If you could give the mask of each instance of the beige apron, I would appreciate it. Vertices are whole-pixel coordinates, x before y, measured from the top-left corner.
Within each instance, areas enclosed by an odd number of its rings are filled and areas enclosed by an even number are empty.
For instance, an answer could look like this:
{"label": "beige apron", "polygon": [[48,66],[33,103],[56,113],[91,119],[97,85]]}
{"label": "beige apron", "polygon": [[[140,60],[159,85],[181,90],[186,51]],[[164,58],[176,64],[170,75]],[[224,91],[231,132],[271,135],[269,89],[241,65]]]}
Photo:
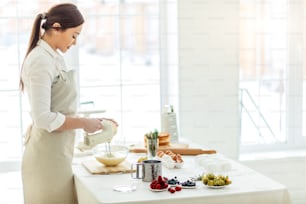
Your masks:
{"label": "beige apron", "polygon": [[[34,125],[28,128],[25,141],[25,150],[23,155],[22,168],[22,173],[24,196],[24,200],[25,204],[76,204],[77,202],[73,178],[73,174],[71,165],[72,161],[74,146],[75,132],[74,130],[50,133],[43,129],[38,128]],[[66,115],[75,115],[77,98],[76,85],[73,71],[66,72],[60,71],[58,76],[54,81],[52,86],[51,101],[51,112],[60,112]]]}

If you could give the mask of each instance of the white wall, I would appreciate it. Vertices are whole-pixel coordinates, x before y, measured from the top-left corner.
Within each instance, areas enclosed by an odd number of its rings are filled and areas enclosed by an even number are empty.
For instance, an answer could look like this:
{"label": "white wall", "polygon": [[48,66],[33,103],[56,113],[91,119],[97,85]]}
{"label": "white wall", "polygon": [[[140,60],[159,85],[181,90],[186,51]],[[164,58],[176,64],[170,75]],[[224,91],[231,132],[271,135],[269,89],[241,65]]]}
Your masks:
{"label": "white wall", "polygon": [[[239,137],[240,133],[239,126],[239,102],[238,98],[239,68],[239,0],[178,0],[179,58],[179,101],[180,135],[200,144],[214,149],[232,158],[238,158],[239,152]],[[306,188],[305,181],[306,157],[296,158],[244,161],[243,163],[252,168],[266,175],[287,186],[294,204],[306,204]]]}
{"label": "white wall", "polygon": [[179,99],[180,135],[190,139],[204,146],[208,146],[215,149],[232,158],[237,158],[238,154],[239,126],[238,101],[238,91],[239,69],[238,63],[239,57],[239,38],[238,34],[239,28],[239,0],[215,0],[211,1],[205,0],[200,1],[178,0],[178,7],[179,51]]}

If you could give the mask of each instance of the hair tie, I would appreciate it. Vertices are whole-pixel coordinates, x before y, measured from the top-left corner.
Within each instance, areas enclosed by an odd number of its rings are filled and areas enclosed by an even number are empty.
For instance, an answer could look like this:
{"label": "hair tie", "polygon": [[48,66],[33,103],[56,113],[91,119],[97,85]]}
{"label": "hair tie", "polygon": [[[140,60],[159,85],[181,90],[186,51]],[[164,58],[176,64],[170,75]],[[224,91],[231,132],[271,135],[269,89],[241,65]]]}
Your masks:
{"label": "hair tie", "polygon": [[41,15],[41,19],[46,19],[47,17],[47,13],[42,13]]}

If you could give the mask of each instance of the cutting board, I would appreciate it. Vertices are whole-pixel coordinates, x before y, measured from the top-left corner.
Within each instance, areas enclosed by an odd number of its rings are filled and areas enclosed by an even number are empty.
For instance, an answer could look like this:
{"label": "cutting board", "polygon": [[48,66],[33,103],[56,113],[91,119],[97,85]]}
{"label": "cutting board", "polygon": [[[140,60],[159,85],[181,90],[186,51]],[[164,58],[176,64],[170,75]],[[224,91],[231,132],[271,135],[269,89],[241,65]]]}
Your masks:
{"label": "cutting board", "polygon": [[[209,154],[215,154],[216,152],[216,150],[209,149],[193,148],[189,147],[189,145],[184,143],[173,143],[175,144],[171,144],[168,146],[163,146],[158,148],[158,150],[164,151],[169,150],[176,154],[186,155],[190,155]],[[137,153],[145,153],[147,152],[146,148],[142,145],[136,145],[132,147],[130,147],[130,152]]]}
{"label": "cutting board", "polygon": [[116,166],[112,167],[108,167],[102,164],[96,160],[94,159],[89,159],[91,160],[86,160],[82,162],[82,165],[92,174],[104,174],[123,173],[130,173],[135,171],[136,170],[131,170],[131,166],[130,162],[126,161],[124,161],[120,164]]}

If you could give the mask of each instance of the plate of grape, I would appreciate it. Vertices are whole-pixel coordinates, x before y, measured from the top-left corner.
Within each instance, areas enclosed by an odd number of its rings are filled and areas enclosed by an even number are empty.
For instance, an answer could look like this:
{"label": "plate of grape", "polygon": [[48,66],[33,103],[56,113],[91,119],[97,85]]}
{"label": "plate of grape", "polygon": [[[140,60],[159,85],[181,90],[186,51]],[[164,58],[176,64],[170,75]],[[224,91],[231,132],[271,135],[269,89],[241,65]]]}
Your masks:
{"label": "plate of grape", "polygon": [[232,182],[229,178],[228,176],[221,175],[217,175],[217,176],[211,173],[203,175],[202,180],[203,184],[209,188],[216,189],[220,189],[225,187],[231,184]]}
{"label": "plate of grape", "polygon": [[209,188],[214,189],[221,189],[226,187],[227,185],[218,186],[214,185],[205,185]]}

